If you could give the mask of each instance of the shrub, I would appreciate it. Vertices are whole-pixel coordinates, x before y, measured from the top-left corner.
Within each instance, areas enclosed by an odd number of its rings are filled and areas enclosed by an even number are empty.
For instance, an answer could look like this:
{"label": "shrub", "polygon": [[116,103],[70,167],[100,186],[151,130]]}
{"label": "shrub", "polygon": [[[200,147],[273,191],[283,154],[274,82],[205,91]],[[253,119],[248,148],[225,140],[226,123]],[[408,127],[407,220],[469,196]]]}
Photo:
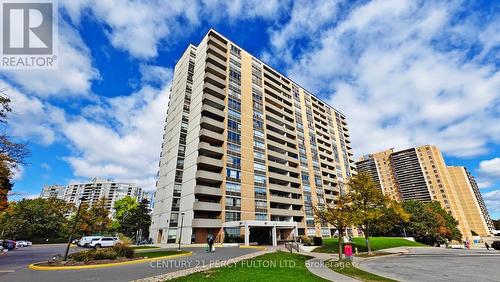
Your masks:
{"label": "shrub", "polygon": [[314,246],[321,246],[323,245],[322,238],[323,237],[314,237]]}
{"label": "shrub", "polygon": [[117,254],[112,248],[108,248],[110,249],[102,249],[92,250],[94,251],[93,258],[95,260],[112,259],[116,259],[118,255]]}
{"label": "shrub", "polygon": [[303,244],[307,246],[310,246],[311,244],[311,240],[308,236],[302,235],[300,238]]}
{"label": "shrub", "polygon": [[116,259],[118,255],[116,251],[111,248],[109,249],[100,249],[84,251],[76,253],[71,254],[69,257],[74,260],[77,261],[81,261],[88,262],[94,260],[112,259]]}
{"label": "shrub", "polygon": [[122,245],[126,246],[130,246],[132,243],[133,242],[132,239],[122,234],[119,234],[119,238],[121,242]]}
{"label": "shrub", "polygon": [[118,257],[123,257],[130,258],[134,257],[134,250],[130,247],[124,244],[120,244],[120,243],[112,247],[112,250],[116,253]]}

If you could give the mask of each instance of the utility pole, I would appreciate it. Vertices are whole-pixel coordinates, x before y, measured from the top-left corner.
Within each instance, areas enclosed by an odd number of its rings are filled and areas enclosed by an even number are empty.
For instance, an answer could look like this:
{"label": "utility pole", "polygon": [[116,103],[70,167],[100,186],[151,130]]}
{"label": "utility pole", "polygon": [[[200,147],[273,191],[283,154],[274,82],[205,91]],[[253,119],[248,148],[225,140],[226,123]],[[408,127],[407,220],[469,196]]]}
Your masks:
{"label": "utility pole", "polygon": [[179,238],[178,251],[182,250],[181,249],[182,232],[183,230],[183,222],[184,214],[186,213],[181,213],[181,219],[180,234]]}
{"label": "utility pole", "polygon": [[82,203],[85,199],[84,197],[83,197],[79,199],[80,201],[74,223],[73,222],[72,230],[69,237],[68,243],[66,248],[65,253],[63,260],[66,261],[68,256],[69,249],[71,244],[73,234],[74,234],[79,217],[80,212]]}

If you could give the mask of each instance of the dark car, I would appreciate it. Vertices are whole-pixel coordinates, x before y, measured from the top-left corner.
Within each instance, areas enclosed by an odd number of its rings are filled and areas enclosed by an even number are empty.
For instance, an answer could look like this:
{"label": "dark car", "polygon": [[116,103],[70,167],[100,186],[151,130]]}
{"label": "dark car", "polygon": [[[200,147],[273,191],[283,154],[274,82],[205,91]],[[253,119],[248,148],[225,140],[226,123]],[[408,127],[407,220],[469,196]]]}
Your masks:
{"label": "dark car", "polygon": [[500,241],[494,241],[491,245],[491,247],[495,249],[496,250],[500,250]]}
{"label": "dark car", "polygon": [[16,242],[12,240],[3,240],[2,247],[3,245],[4,249],[6,249],[10,251],[11,250],[15,249],[16,247]]}

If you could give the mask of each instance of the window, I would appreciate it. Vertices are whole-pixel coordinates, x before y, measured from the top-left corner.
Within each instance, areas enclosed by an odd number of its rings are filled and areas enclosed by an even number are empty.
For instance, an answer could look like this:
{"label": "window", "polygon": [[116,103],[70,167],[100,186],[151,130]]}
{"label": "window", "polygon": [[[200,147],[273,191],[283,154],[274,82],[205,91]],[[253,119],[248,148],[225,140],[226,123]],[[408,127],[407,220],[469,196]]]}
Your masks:
{"label": "window", "polygon": [[255,197],[258,198],[266,198],[267,192],[266,188],[256,187],[254,189],[255,193]]}
{"label": "window", "polygon": [[226,191],[231,192],[235,192],[239,193],[241,190],[241,184],[238,183],[226,182]]}
{"label": "window", "polygon": [[260,171],[264,171],[265,173],[266,169],[266,166],[264,164],[258,163],[254,163],[254,170]]}
{"label": "window", "polygon": [[264,160],[265,158],[265,157],[264,153],[258,151],[254,151],[254,159],[258,160],[256,159]]}
{"label": "window", "polygon": [[226,201],[225,203],[226,207],[237,208],[241,207],[241,200],[240,198],[232,197],[226,197]]}
{"label": "window", "polygon": [[239,120],[241,117],[241,113],[230,108],[228,111],[228,115],[231,117],[234,117]]}
{"label": "window", "polygon": [[259,221],[264,221],[268,220],[267,214],[260,213],[256,213],[255,215],[255,219]]}
{"label": "window", "polygon": [[227,168],[226,171],[226,178],[229,179],[235,179],[240,180],[241,178],[241,171],[229,168]]}
{"label": "window", "polygon": [[264,149],[265,147],[264,143],[260,141],[256,140],[254,140],[254,147],[260,148]]}
{"label": "window", "polygon": [[232,167],[233,168],[241,168],[241,159],[240,157],[236,157],[231,155],[228,155],[227,158],[227,162],[228,166]]}
{"label": "window", "polygon": [[241,141],[241,139],[240,134],[230,131],[228,131],[228,140],[229,142],[238,143],[238,145]]}
{"label": "window", "polygon": [[226,212],[225,215],[226,222],[233,221],[237,221],[241,220],[241,214],[238,212]]}
{"label": "window", "polygon": [[233,120],[229,119],[228,122],[228,129],[240,132],[241,130],[241,125],[237,122]]}
{"label": "window", "polygon": [[254,175],[254,184],[256,185],[260,185],[265,186],[266,184],[266,177],[264,176],[258,175]]}
{"label": "window", "polygon": [[239,112],[241,111],[241,103],[233,99],[229,98],[228,101],[228,105],[230,109],[233,109]]}
{"label": "window", "polygon": [[256,200],[255,203],[255,207],[258,208],[267,208],[267,203],[266,201]]}
{"label": "window", "polygon": [[264,138],[264,133],[262,131],[258,130],[254,130],[254,137],[263,138]]}

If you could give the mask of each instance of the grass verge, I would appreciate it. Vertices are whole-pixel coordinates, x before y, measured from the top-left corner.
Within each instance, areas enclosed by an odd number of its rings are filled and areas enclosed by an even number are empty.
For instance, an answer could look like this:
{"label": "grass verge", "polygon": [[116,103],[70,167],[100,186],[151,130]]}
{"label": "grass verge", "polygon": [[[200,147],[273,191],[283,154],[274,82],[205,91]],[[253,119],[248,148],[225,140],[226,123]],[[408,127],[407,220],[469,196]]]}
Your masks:
{"label": "grass verge", "polygon": [[141,252],[135,253],[134,257],[139,257],[154,258],[158,257],[167,256],[171,255],[189,253],[186,251],[152,251],[150,252]]}
{"label": "grass verge", "polygon": [[[423,244],[398,237],[371,237],[370,242],[372,251],[375,251],[389,248],[398,247],[415,246],[413,247],[423,246],[427,246]],[[330,239],[323,239],[323,245],[313,250],[315,252],[327,253],[331,253],[338,252],[338,238],[332,238]],[[358,252],[366,252],[367,250],[364,238],[362,237],[357,237],[353,238],[354,245],[358,248]]]}
{"label": "grass verge", "polygon": [[397,281],[374,274],[360,269],[353,266],[351,262],[344,261],[344,263],[336,263],[336,261],[329,261],[332,262],[327,264],[329,268],[338,273],[347,276],[354,278],[361,281],[368,282],[397,282]]}
{"label": "grass verge", "polygon": [[311,257],[283,252],[282,251],[262,255],[251,259],[240,261],[238,263],[193,274],[175,279],[173,281],[183,282],[188,281],[237,281],[284,281],[327,281],[309,272],[305,265],[305,261]]}
{"label": "grass verge", "polygon": [[130,247],[135,250],[150,249],[156,249],[160,247],[157,246],[132,246],[134,247]]}

